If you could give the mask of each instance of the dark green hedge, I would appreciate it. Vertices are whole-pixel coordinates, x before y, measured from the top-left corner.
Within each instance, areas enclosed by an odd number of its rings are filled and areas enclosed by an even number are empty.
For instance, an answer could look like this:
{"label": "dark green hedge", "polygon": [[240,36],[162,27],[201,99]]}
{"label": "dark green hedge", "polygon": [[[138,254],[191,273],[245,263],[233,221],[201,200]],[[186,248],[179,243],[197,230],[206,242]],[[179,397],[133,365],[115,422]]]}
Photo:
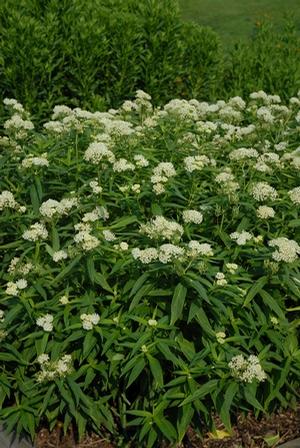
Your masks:
{"label": "dark green hedge", "polygon": [[275,26],[258,24],[253,38],[244,43],[238,43],[229,55],[222,47],[219,37],[212,29],[181,21],[177,0],[7,0],[0,3],[0,94],[4,97],[15,97],[29,110],[40,118],[46,117],[55,104],[78,105],[92,110],[118,106],[126,99],[130,99],[138,88],[151,93],[155,104],[162,104],[174,97],[196,98],[208,100],[235,95],[247,96],[251,91],[263,89],[270,93],[275,93],[287,98],[295,94],[300,86],[300,39],[295,29],[289,24],[279,31]]}

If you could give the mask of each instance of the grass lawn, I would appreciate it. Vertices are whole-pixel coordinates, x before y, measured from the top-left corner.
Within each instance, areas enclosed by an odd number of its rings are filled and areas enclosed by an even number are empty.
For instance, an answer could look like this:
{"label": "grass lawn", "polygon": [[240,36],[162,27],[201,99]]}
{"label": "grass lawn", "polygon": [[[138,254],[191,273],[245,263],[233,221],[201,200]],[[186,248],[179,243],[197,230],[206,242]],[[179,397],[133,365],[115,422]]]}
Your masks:
{"label": "grass lawn", "polygon": [[287,13],[295,20],[300,31],[300,0],[202,0],[179,0],[180,5],[183,17],[188,20],[193,20],[201,24],[210,26],[220,33],[225,42],[229,44],[240,38],[243,39],[250,35],[255,21],[261,20],[265,17],[277,22],[281,20]]}

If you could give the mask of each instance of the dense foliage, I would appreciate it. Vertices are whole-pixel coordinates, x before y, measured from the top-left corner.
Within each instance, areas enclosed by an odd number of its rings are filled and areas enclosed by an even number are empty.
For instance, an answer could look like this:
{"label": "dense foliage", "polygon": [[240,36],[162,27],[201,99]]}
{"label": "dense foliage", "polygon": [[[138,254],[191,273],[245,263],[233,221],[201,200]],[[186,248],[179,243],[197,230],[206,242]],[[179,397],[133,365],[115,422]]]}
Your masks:
{"label": "dense foliage", "polygon": [[23,0],[17,3],[13,0],[9,0],[0,4],[0,90],[4,96],[17,97],[32,112],[44,116],[50,113],[54,105],[62,103],[75,106],[88,107],[97,110],[107,104],[114,107],[120,105],[124,99],[133,97],[136,89],[145,89],[151,93],[155,102],[162,104],[168,99],[183,95],[194,96],[216,91],[216,73],[223,62],[218,37],[212,30],[192,24],[186,24],[180,19],[177,2],[173,0],[122,1],[118,0],[76,0],[72,1],[50,0]]}
{"label": "dense foliage", "polygon": [[125,102],[120,109],[93,113],[64,106],[56,107],[51,121],[46,123],[42,132],[36,132],[22,105],[6,98],[5,103],[12,115],[5,123],[6,136],[1,137],[0,221],[1,276],[0,315],[0,418],[9,429],[25,430],[33,436],[41,425],[52,427],[61,420],[65,429],[75,423],[81,436],[86,430],[112,433],[115,439],[132,437],[138,446],[157,447],[160,440],[181,441],[189,425],[201,431],[205,425],[210,425],[215,411],[230,431],[230,417],[237,410],[254,410],[256,414],[294,405],[299,395],[300,366],[299,333],[299,240],[300,219],[299,154],[300,98],[292,97],[288,105],[282,104],[279,97],[256,91],[245,103],[240,96],[211,104],[196,101],[173,100],[160,109],[153,109],[148,95],[138,90],[135,102]]}
{"label": "dense foliage", "polygon": [[242,44],[237,43],[234,50],[230,53],[221,47],[220,40],[213,30],[196,24],[182,22],[176,0],[75,0],[71,2],[66,0],[8,0],[0,3],[0,91],[3,96],[18,98],[33,115],[43,119],[47,117],[55,104],[86,107],[90,110],[104,110],[109,107],[119,107],[123,100],[133,98],[135,90],[142,89],[150,93],[156,106],[176,97],[215,101],[217,97],[228,98],[237,94],[247,96],[251,91],[262,89],[269,93],[276,92],[286,99],[295,94],[300,86],[300,39],[292,25],[287,24],[281,31],[276,26],[258,24],[252,39]]}

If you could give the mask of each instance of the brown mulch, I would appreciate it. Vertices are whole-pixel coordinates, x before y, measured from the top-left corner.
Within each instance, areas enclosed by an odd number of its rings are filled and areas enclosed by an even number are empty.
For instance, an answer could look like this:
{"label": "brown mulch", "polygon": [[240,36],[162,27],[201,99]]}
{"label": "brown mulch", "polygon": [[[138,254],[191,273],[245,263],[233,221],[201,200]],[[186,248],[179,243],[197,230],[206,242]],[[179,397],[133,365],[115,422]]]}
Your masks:
{"label": "brown mulch", "polygon": [[[218,430],[218,436],[224,438],[216,438],[216,435],[209,433],[205,434],[202,440],[190,427],[183,442],[179,448],[267,448],[271,446],[273,448],[287,441],[300,437],[300,405],[296,411],[286,410],[268,417],[264,417],[258,422],[251,413],[246,417],[239,415],[231,436],[227,436],[222,424],[216,418],[216,426]],[[114,444],[108,440],[93,434],[84,438],[80,443],[76,443],[74,434],[70,431],[67,436],[63,437],[61,427],[58,427],[50,433],[44,428],[38,433],[36,441],[36,448],[117,448]],[[267,443],[266,438],[270,441],[274,436],[272,445]],[[131,448],[141,448],[133,444]],[[163,448],[168,448],[165,444]],[[155,448],[159,448],[156,444]]]}

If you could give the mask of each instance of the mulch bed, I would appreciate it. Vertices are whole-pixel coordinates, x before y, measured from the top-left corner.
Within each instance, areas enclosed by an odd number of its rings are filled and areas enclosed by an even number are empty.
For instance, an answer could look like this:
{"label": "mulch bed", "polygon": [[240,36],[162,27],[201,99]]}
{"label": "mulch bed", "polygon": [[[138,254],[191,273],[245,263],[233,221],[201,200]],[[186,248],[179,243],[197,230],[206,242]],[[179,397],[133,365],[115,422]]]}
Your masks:
{"label": "mulch bed", "polygon": [[[213,438],[213,434],[207,433],[202,439],[190,428],[184,441],[180,448],[266,448],[271,446],[263,439],[274,437],[275,444],[271,445],[273,447],[277,446],[287,441],[300,437],[300,406],[296,411],[286,410],[268,417],[264,417],[258,422],[251,413],[246,417],[239,415],[231,437],[227,437],[220,439]],[[116,448],[116,445],[111,442],[93,434],[83,439],[80,443],[76,443],[74,435],[71,430],[67,436],[63,437],[61,428],[59,426],[51,433],[44,429],[38,433],[35,448]],[[222,431],[225,429],[217,419],[216,424],[218,430]],[[136,445],[132,445],[132,448],[142,448]],[[166,444],[162,448],[168,448]],[[156,444],[155,448],[159,448]]]}

